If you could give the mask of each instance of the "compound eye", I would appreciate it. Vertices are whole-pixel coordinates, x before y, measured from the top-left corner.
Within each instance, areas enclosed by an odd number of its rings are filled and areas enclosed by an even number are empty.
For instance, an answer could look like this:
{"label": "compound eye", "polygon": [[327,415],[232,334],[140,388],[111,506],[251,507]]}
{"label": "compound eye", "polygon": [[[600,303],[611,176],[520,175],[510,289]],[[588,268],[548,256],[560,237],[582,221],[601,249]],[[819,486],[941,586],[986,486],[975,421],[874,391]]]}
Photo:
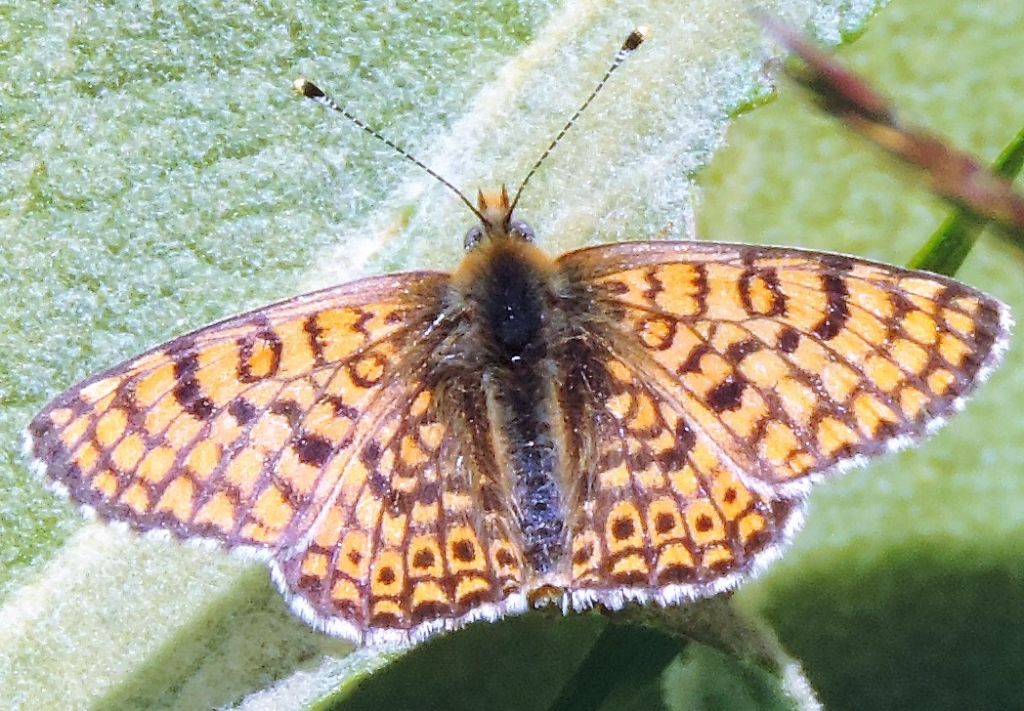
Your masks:
{"label": "compound eye", "polygon": [[464,249],[468,251],[476,247],[483,237],[483,231],[480,226],[474,226],[467,231],[464,238]]}
{"label": "compound eye", "polygon": [[532,228],[525,222],[517,220],[513,220],[510,226],[510,231],[512,235],[521,239],[527,242],[534,242],[535,238],[535,234]]}

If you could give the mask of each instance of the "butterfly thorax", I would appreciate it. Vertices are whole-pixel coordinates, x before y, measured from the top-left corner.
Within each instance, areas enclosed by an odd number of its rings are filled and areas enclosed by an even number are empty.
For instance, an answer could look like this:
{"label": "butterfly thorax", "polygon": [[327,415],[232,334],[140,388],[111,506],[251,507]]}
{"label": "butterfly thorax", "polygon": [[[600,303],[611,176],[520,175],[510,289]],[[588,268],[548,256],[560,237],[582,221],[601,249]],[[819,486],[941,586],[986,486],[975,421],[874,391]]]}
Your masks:
{"label": "butterfly thorax", "polygon": [[527,367],[545,355],[545,315],[554,299],[553,290],[554,262],[533,243],[533,231],[526,223],[513,219],[506,189],[503,185],[499,194],[479,194],[478,201],[481,223],[466,234],[467,255],[453,276],[453,284],[475,317],[478,333],[487,352],[496,358],[499,363],[514,368]]}
{"label": "butterfly thorax", "polygon": [[512,238],[484,240],[467,255],[453,276],[453,284],[472,311],[477,331],[495,362],[511,367],[519,367],[524,359],[535,359],[544,356],[548,311],[554,299],[552,280],[554,270],[550,258],[532,244]]}

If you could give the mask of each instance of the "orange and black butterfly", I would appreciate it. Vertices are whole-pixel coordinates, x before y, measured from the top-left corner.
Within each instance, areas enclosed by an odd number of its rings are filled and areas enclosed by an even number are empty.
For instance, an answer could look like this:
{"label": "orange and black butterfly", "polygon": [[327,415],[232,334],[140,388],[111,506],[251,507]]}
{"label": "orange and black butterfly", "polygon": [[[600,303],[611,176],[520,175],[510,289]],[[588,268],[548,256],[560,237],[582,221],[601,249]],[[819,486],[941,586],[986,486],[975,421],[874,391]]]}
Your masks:
{"label": "orange and black butterfly", "polygon": [[321,631],[369,644],[418,640],[433,632],[525,610],[539,599],[559,598],[573,609],[635,601],[674,604],[728,590],[773,559],[798,524],[809,484],[873,455],[905,446],[941,423],[992,370],[1006,346],[1011,315],[1002,303],[954,280],[835,254],[730,244],[651,241],[598,246],[551,258],[542,252],[503,189],[471,206],[481,222],[466,235],[467,255],[453,273],[412,272],[365,279],[277,303],[190,333],[91,378],[57,397],[29,424],[29,453],[53,484],[106,519],[126,522],[137,531],[168,531],[180,538],[210,540],[266,560],[294,612]]}

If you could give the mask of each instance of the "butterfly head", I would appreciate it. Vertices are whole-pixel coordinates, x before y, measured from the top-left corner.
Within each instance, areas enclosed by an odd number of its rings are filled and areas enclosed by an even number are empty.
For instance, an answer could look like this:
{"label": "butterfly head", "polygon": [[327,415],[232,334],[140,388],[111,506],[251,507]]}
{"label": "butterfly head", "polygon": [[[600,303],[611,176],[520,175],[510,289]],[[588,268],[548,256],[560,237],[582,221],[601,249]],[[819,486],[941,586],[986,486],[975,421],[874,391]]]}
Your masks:
{"label": "butterfly head", "polygon": [[478,191],[477,204],[481,223],[469,229],[464,238],[464,246],[467,251],[475,248],[484,241],[497,240],[508,240],[534,242],[534,233],[531,227],[524,222],[513,218],[508,193],[505,185],[502,185],[500,192],[488,192]]}

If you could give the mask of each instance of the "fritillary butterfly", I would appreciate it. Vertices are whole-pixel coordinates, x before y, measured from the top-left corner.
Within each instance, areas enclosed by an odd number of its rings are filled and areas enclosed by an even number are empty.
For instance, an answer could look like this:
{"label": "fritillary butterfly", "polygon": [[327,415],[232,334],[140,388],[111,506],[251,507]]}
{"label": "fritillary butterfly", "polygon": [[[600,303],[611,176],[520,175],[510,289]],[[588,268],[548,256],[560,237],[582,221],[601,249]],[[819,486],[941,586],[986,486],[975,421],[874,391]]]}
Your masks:
{"label": "fritillary butterfly", "polygon": [[414,272],[369,278],[283,301],[187,334],[76,385],[45,407],[29,425],[29,453],[54,486],[102,516],[141,531],[167,531],[185,540],[206,540],[265,559],[294,612],[321,631],[369,644],[418,640],[433,632],[521,611],[553,596],[577,611],[597,603],[615,609],[630,601],[675,604],[728,590],[773,559],[800,521],[805,493],[813,482],[869,457],[907,445],[940,424],[992,370],[1006,346],[1011,315],[999,301],[952,279],[833,254],[737,244],[652,241],[598,246],[550,258],[540,250],[503,190],[478,199],[479,224],[467,236],[467,254],[454,273]]}

